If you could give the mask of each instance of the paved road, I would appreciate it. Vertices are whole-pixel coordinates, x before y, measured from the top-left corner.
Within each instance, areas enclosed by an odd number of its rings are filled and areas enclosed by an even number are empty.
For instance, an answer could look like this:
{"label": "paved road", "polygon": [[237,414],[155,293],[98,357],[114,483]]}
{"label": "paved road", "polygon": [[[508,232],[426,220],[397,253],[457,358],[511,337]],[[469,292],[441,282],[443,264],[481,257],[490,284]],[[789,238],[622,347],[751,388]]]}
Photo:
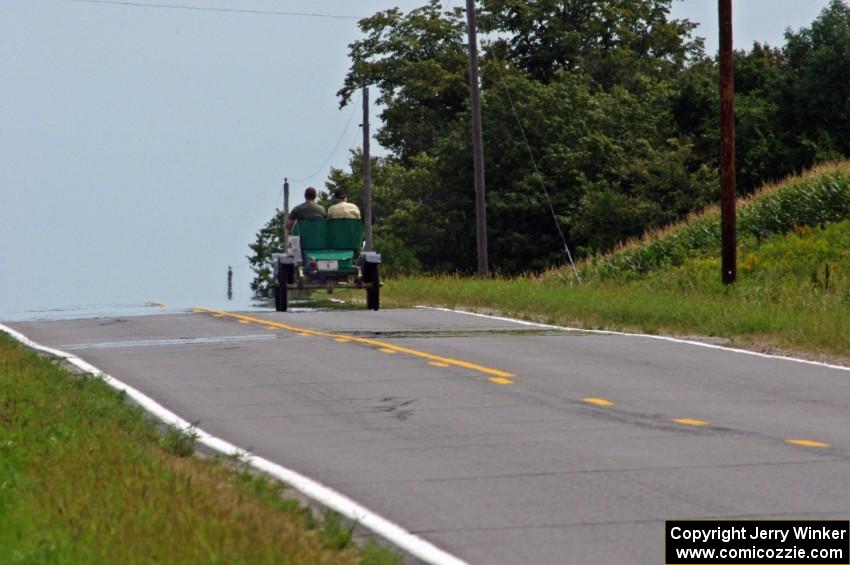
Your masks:
{"label": "paved road", "polygon": [[[11,324],[34,340],[72,352],[143,392],[209,432],[319,480],[471,563],[663,563],[663,521],[676,518],[849,518],[850,507],[850,372],[638,337],[543,331],[509,322],[433,310],[336,311],[234,315],[199,310],[193,313]],[[813,446],[788,444],[787,440],[808,440]]]}

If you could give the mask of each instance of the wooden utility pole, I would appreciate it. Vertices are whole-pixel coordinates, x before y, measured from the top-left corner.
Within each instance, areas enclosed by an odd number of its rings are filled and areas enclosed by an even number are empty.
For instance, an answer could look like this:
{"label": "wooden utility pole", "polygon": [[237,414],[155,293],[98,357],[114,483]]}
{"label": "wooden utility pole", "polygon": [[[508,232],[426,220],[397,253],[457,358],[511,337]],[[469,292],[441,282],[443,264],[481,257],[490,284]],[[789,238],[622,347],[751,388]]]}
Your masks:
{"label": "wooden utility pole", "polygon": [[734,99],[732,17],[732,0],[719,0],[720,47],[719,51],[720,73],[720,122],[721,128],[720,151],[721,209],[722,247],[722,279],[724,284],[736,283],[737,275],[736,227],[735,126]]}
{"label": "wooden utility pole", "polygon": [[372,216],[371,193],[371,172],[370,149],[369,108],[369,91],[368,86],[364,86],[362,91],[363,107],[363,145],[362,149],[363,167],[364,192],[363,197],[364,208],[363,213],[365,248],[366,251],[372,251]]}
{"label": "wooden utility pole", "polygon": [[487,247],[486,209],[482,135],[480,102],[477,43],[475,9],[474,0],[466,0],[466,9],[468,29],[469,75],[472,121],[472,130],[474,174],[476,201],[476,230],[478,274],[479,278],[486,278],[489,274]]}
{"label": "wooden utility pole", "polygon": [[282,230],[282,236],[283,250],[285,253],[288,241],[288,233],[286,227],[289,215],[289,186],[288,179],[285,178],[283,189],[283,221],[281,226]]}
{"label": "wooden utility pole", "polygon": [[227,277],[227,299],[232,301],[233,296],[233,292],[232,281],[233,275],[231,266],[228,266]]}

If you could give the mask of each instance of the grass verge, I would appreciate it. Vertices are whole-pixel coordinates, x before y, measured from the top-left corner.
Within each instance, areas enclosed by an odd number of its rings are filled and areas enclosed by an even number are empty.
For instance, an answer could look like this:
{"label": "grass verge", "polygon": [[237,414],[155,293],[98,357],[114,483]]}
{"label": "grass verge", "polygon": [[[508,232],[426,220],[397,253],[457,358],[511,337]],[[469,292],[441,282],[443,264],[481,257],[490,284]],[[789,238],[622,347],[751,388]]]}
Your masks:
{"label": "grass verge", "polygon": [[295,500],[282,497],[285,486],[244,470],[233,470],[233,461],[193,458],[193,434],[172,431],[160,436],[154,423],[99,379],[73,375],[50,359],[36,355],[0,333],[0,563],[8,563],[326,563],[370,563],[382,565],[401,562],[399,556],[372,542],[359,549],[352,541],[352,530],[331,512],[320,519]]}

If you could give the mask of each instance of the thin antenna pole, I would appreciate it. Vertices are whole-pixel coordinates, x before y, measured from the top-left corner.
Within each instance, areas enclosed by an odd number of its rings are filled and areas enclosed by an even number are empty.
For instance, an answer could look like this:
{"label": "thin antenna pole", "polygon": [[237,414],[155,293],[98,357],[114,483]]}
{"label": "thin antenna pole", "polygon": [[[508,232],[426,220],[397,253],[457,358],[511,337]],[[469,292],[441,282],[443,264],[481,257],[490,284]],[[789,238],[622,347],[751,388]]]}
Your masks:
{"label": "thin antenna pole", "polygon": [[472,119],[472,130],[474,174],[476,201],[476,229],[478,276],[483,279],[489,276],[487,242],[485,183],[480,103],[477,42],[474,0],[466,0],[466,10],[468,29],[469,77]]}
{"label": "thin antenna pole", "polygon": [[732,0],[719,0],[720,46],[720,117],[721,125],[720,158],[722,246],[722,280],[725,285],[735,283],[737,278],[736,221],[735,135],[734,90],[732,16]]}
{"label": "thin antenna pole", "polygon": [[362,91],[363,115],[363,147],[362,151],[363,165],[364,192],[363,199],[364,207],[363,214],[365,247],[365,251],[372,251],[372,214],[371,191],[371,172],[370,149],[369,108],[369,91],[368,86],[364,86]]}
{"label": "thin antenna pole", "polygon": [[288,241],[288,234],[286,226],[289,216],[289,183],[287,178],[285,178],[283,188],[283,213],[282,234],[283,250],[285,253]]}

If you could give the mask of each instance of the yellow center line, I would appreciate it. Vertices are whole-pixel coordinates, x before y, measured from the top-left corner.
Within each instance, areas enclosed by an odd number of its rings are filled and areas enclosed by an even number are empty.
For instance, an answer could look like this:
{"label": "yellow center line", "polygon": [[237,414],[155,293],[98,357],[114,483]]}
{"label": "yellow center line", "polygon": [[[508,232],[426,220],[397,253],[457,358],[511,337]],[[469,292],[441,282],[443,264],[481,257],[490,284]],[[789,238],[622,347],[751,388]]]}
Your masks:
{"label": "yellow center line", "polygon": [[507,378],[497,377],[492,377],[487,380],[499,384],[513,384],[514,381],[511,380]]}
{"label": "yellow center line", "polygon": [[708,422],[703,420],[684,418],[680,418],[678,419],[674,419],[673,422],[684,425],[697,426],[704,426],[708,425]]}
{"label": "yellow center line", "polygon": [[802,439],[789,439],[784,441],[785,443],[802,446],[809,447],[830,447],[831,444],[814,440]]}
{"label": "yellow center line", "polygon": [[610,406],[614,403],[606,399],[595,397],[587,397],[582,399],[583,402],[599,406]]}
{"label": "yellow center line", "polygon": [[334,339],[336,342],[345,343],[350,342],[351,340],[347,338],[336,338]]}
{"label": "yellow center line", "polygon": [[239,323],[242,324],[250,324],[251,322],[244,320],[239,320]]}
{"label": "yellow center line", "polygon": [[379,351],[386,354],[395,354],[396,352],[395,350],[387,348],[380,348]]}
{"label": "yellow center line", "polygon": [[358,337],[341,334],[318,331],[245,315],[205,308],[197,308],[193,311],[200,313],[207,313],[217,317],[226,317],[258,323],[270,327],[287,330],[302,335],[328,337],[336,339],[345,339],[353,342],[401,353],[472,370],[497,377],[508,378],[516,377],[513,373],[480,365],[462,360],[444,357],[378,340]]}

